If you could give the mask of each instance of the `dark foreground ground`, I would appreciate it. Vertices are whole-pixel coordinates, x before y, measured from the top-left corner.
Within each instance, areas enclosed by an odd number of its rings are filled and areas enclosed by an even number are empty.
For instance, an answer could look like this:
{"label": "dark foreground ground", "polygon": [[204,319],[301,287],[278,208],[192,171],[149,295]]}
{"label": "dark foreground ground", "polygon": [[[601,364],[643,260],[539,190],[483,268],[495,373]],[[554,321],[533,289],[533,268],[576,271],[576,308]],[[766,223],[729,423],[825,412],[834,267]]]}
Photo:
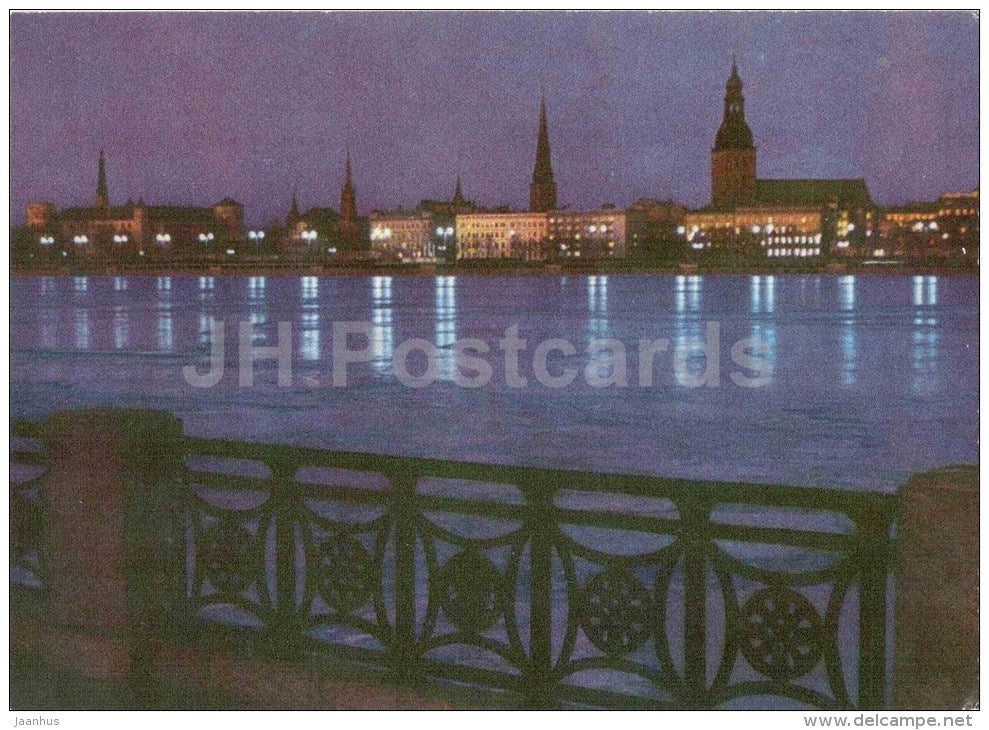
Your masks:
{"label": "dark foreground ground", "polygon": [[[9,709],[13,711],[35,712],[40,711],[107,710],[136,709],[134,697],[126,683],[102,681],[86,677],[81,674],[50,669],[38,658],[12,655],[10,663],[10,690]],[[158,700],[151,709],[170,710],[207,710],[274,709],[219,694],[159,683],[156,688]]]}

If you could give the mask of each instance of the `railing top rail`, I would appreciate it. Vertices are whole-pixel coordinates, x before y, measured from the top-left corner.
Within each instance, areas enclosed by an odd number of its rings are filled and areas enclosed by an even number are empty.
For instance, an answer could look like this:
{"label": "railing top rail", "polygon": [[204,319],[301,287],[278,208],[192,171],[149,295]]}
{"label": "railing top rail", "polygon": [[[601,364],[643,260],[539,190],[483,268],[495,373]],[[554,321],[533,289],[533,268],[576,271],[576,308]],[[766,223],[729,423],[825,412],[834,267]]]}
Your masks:
{"label": "railing top rail", "polygon": [[873,512],[888,513],[895,509],[898,502],[896,494],[759,483],[713,481],[643,475],[580,471],[518,465],[507,465],[320,449],[298,446],[194,437],[186,437],[185,442],[189,455],[241,459],[297,467],[336,468],[383,473],[389,475],[413,474],[419,478],[436,478],[513,485],[523,490],[552,488],[558,490],[619,494],[643,497],[696,499],[701,497],[713,504],[745,504],[760,506],[820,509],[844,513]]}
{"label": "railing top rail", "polygon": [[[713,504],[732,504],[829,510],[848,514],[864,511],[886,513],[897,509],[898,499],[895,493],[731,481],[720,481],[636,474],[582,471],[523,465],[508,465],[348,451],[338,451],[293,445],[186,436],[184,440],[187,454],[248,460],[297,467],[335,468],[377,472],[389,475],[414,474],[419,477],[508,484],[523,489],[547,489],[617,494],[657,498],[702,498]],[[43,423],[18,419],[10,422],[10,436],[24,438],[42,438]]]}

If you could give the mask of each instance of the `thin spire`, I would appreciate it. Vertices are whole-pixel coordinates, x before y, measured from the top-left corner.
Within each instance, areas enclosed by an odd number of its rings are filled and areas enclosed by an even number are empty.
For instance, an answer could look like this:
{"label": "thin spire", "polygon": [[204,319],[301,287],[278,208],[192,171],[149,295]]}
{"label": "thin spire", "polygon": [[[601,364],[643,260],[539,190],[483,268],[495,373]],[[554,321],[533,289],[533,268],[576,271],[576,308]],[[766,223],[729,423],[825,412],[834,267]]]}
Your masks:
{"label": "thin spire", "polygon": [[342,218],[349,220],[357,219],[356,196],[353,185],[352,178],[351,158],[349,148],[346,155],[344,182],[341,191],[341,195],[340,214]]}
{"label": "thin spire", "polygon": [[530,190],[530,210],[542,212],[556,207],[556,188],[552,170],[548,129],[545,94],[541,94],[539,122],[535,163]]}
{"label": "thin spire", "polygon": [[98,181],[95,199],[95,205],[98,207],[107,207],[109,203],[106,175],[104,150],[100,148],[98,164]]}
{"label": "thin spire", "polygon": [[462,202],[463,198],[462,192],[461,179],[459,173],[456,178],[455,191],[453,199],[453,203],[458,203]]}

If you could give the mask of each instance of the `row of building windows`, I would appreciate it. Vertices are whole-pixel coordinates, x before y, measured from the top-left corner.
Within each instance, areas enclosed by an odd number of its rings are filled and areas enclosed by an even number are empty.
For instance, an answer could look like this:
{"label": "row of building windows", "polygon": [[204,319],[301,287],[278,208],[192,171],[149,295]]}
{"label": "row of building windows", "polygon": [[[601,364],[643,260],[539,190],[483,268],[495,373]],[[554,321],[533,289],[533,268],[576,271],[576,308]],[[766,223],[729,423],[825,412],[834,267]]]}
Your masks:
{"label": "row of building windows", "polygon": [[798,248],[771,248],[767,249],[767,257],[797,257],[820,256],[820,248],[816,247],[810,248],[800,247]]}

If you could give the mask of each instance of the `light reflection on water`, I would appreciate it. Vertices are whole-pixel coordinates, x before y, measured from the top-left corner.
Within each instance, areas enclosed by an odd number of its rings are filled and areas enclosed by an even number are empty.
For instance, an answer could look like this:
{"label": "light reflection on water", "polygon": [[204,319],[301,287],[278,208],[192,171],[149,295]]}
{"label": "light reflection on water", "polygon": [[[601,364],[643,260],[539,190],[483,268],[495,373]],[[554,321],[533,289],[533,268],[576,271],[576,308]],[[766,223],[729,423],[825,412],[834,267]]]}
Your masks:
{"label": "light reflection on water", "polygon": [[938,359],[938,321],[937,317],[938,291],[938,280],[936,276],[914,277],[913,299],[914,311],[911,362],[913,373],[913,392],[918,395],[925,394],[936,380]]}
{"label": "light reflection on water", "polygon": [[439,352],[437,365],[439,378],[444,379],[450,379],[454,373],[455,367],[453,345],[457,338],[456,276],[439,276],[435,278],[434,313],[435,345]]}
{"label": "light reflection on water", "polygon": [[373,369],[379,373],[387,373],[391,371],[391,362],[394,350],[394,339],[392,313],[392,276],[378,276],[372,278],[371,309],[372,332],[371,343],[372,358],[371,363]]}
{"label": "light reflection on water", "polygon": [[[542,464],[773,481],[888,486],[904,470],[975,459],[978,344],[978,289],[976,277],[900,276],[573,276],[561,277],[440,276],[436,277],[15,277],[11,283],[11,411],[42,414],[56,408],[151,402],[181,412],[189,428],[229,428],[233,434],[290,438],[376,451],[508,461],[527,460]],[[630,384],[637,384],[633,349],[640,339],[669,339],[670,349],[656,358],[653,389],[592,389],[581,381],[559,392],[505,387],[497,341],[513,323],[529,346],[520,359],[531,380],[531,353],[541,340],[562,336],[578,348],[576,367],[583,372],[591,338],[616,338],[629,348]],[[178,368],[193,362],[204,372],[215,325],[223,322],[229,363],[235,363],[239,322],[248,322],[254,346],[277,345],[277,323],[292,322],[298,376],[320,374],[318,391],[300,381],[296,389],[277,391],[270,377],[259,390],[238,389],[235,372],[208,392],[185,387]],[[330,376],[333,322],[370,322],[370,363],[351,365],[351,388],[322,388]],[[439,351],[439,382],[422,390],[405,388],[393,378],[391,360],[398,343],[414,336],[434,343]],[[496,382],[470,394],[451,385],[454,341],[472,336],[490,343]],[[722,388],[677,388],[670,365],[677,352],[687,352],[691,370],[704,368],[703,344],[711,321],[721,326]],[[746,389],[731,385],[730,345],[746,337],[759,341],[775,370],[766,388]],[[232,401],[249,417],[203,421],[198,414],[228,408]],[[264,414],[276,407],[293,408],[295,429]],[[460,435],[447,443],[419,422],[427,411],[442,431]],[[120,375],[127,388],[103,382],[105,374]]]}

